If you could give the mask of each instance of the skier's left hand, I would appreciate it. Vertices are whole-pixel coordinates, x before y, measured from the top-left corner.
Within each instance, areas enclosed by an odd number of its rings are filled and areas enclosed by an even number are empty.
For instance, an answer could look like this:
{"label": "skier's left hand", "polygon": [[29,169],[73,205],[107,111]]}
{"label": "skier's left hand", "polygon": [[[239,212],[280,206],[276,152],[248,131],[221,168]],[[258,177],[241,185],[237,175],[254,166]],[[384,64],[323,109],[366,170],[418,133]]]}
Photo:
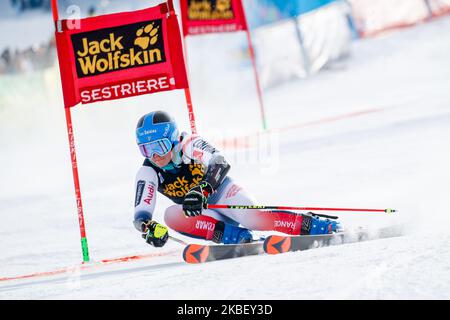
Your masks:
{"label": "skier's left hand", "polygon": [[210,184],[206,182],[203,182],[198,185],[190,189],[188,193],[185,196],[182,203],[184,212],[187,217],[192,217],[196,216],[201,215],[203,209],[207,209],[207,200],[209,195],[213,192],[212,188]]}

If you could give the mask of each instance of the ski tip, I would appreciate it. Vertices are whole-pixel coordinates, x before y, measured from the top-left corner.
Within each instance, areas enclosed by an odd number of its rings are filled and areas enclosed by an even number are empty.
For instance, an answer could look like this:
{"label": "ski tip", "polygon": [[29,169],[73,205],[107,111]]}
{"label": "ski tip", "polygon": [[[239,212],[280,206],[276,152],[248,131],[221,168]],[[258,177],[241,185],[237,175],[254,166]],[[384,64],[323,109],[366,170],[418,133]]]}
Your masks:
{"label": "ski tip", "polygon": [[209,247],[204,245],[192,244],[187,246],[186,246],[183,252],[183,258],[185,262],[194,264],[207,262],[206,261],[209,254]]}
{"label": "ski tip", "polygon": [[269,254],[277,254],[286,252],[290,250],[291,245],[291,241],[290,237],[272,235],[274,236],[270,236],[265,240],[264,245],[264,251]]}
{"label": "ski tip", "polygon": [[397,210],[389,208],[385,209],[385,212],[388,213],[393,213],[397,212]]}

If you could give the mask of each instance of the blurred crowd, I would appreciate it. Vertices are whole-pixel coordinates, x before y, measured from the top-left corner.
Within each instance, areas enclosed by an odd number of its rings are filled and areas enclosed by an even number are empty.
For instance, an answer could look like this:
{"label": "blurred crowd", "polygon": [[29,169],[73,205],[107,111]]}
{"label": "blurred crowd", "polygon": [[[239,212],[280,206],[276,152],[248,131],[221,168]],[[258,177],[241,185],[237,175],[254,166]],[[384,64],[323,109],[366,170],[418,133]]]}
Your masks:
{"label": "blurred crowd", "polygon": [[6,48],[0,53],[0,74],[26,73],[44,69],[51,67],[56,62],[56,49],[54,39],[50,39],[47,43],[31,46],[23,50]]}
{"label": "blurred crowd", "polygon": [[10,0],[11,6],[15,8],[17,10],[21,12],[26,11],[30,9],[39,9],[50,10],[50,0]]}
{"label": "blurred crowd", "polygon": [[[55,42],[53,37],[46,42],[32,44],[31,41],[29,46],[21,49],[10,46],[0,47],[0,75],[5,74],[26,73],[45,69],[50,67],[55,63],[57,58]],[[34,12],[51,12],[50,0],[0,0],[0,19],[1,19],[2,8],[9,8],[13,10],[3,12],[8,18],[12,11],[15,17],[20,17],[23,13]],[[95,14],[100,5],[106,6],[109,2],[108,0],[82,0],[86,2],[84,8],[86,16],[91,16]],[[59,0],[58,3],[67,7],[73,1],[69,0]],[[6,1],[3,4],[1,1]]]}
{"label": "blurred crowd", "polygon": [[[54,64],[56,56],[55,44],[53,39],[49,39],[47,42],[36,44],[31,44],[25,48],[17,48],[9,46],[1,47],[0,50],[0,74],[26,73],[50,67]],[[30,11],[42,10],[46,12],[50,12],[50,0],[0,0],[5,1],[0,8],[7,17],[14,11],[15,15]]]}

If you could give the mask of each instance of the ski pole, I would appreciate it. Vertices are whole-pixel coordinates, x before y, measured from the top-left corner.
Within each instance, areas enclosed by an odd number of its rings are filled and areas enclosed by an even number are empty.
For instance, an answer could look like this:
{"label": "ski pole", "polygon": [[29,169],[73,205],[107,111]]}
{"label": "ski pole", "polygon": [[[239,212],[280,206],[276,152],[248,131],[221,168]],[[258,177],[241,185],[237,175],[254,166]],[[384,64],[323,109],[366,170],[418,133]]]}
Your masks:
{"label": "ski pole", "polygon": [[332,211],[336,211],[359,212],[368,212],[389,213],[393,213],[398,211],[390,208],[384,209],[367,209],[345,208],[334,208],[312,207],[300,207],[278,206],[272,206],[250,205],[234,205],[212,204],[208,204],[207,208],[214,209],[256,209],[279,210],[299,210]]}
{"label": "ski pole", "polygon": [[[190,244],[180,239],[173,237],[169,235],[168,238],[183,245],[188,245]],[[142,234],[142,238],[144,238],[145,240],[146,235],[144,234]]]}
{"label": "ski pole", "polygon": [[188,245],[188,243],[180,239],[170,236],[169,235],[169,239],[170,239],[183,245]]}

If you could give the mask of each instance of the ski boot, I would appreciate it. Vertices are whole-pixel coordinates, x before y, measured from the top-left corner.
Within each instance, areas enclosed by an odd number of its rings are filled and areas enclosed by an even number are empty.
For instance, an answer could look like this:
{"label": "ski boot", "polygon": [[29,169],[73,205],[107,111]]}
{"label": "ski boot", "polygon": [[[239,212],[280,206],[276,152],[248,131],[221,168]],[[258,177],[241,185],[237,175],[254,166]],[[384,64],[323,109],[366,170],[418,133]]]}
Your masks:
{"label": "ski boot", "polygon": [[307,221],[309,222],[303,224],[308,226],[307,231],[306,228],[302,227],[302,234],[316,235],[323,234],[328,234],[340,232],[343,230],[341,225],[338,221],[332,220],[328,218],[324,219],[321,219],[320,216],[311,212],[309,212],[304,216],[305,222]]}
{"label": "ski boot", "polygon": [[215,226],[214,232],[213,236],[212,241],[216,243],[231,244],[248,243],[253,241],[253,236],[250,230],[240,227],[234,226],[230,224],[222,222],[223,221],[218,221]]}
{"label": "ski boot", "polygon": [[328,222],[332,225],[332,232],[335,233],[343,232],[344,230],[340,222],[333,220],[328,220],[327,218]]}

